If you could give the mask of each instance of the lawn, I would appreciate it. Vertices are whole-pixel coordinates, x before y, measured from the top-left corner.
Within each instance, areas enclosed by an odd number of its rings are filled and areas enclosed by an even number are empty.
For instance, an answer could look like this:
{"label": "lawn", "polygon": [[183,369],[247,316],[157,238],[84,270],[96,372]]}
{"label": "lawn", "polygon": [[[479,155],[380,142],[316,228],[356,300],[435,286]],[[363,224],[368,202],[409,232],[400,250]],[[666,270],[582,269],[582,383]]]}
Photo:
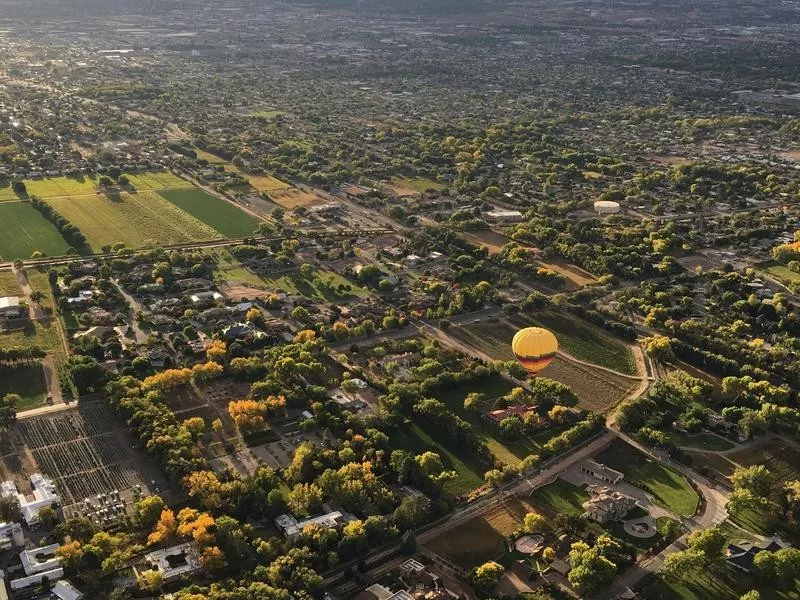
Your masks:
{"label": "lawn", "polygon": [[17,412],[43,404],[46,397],[47,391],[45,376],[41,364],[37,364],[13,366],[0,365],[0,398],[8,393],[16,393],[22,397],[22,402],[17,405]]}
{"label": "lawn", "polygon": [[729,450],[734,448],[734,444],[722,437],[711,433],[687,434],[671,429],[666,432],[670,439],[678,445],[690,448],[702,450],[719,451]]}
{"label": "lawn", "polygon": [[530,498],[531,504],[541,513],[551,518],[561,515],[583,515],[583,503],[589,500],[589,495],[581,488],[573,485],[561,479],[556,479],[554,483],[538,488]]}
{"label": "lawn", "polygon": [[197,154],[197,158],[205,160],[210,163],[217,164],[225,164],[229,162],[225,159],[216,155],[198,148],[194,148]]}
{"label": "lawn", "polygon": [[49,256],[58,256],[66,253],[69,246],[55,227],[48,221],[28,202],[11,202],[0,204],[0,221],[3,225],[4,236],[0,236],[0,259],[8,260],[29,258],[37,250]]}
{"label": "lawn", "polygon": [[397,178],[392,180],[393,184],[404,188],[408,188],[416,192],[422,193],[430,189],[440,191],[446,189],[447,186],[430,179],[421,177],[416,177],[412,178]]}
{"label": "lawn", "polygon": [[155,193],[146,191],[132,194],[102,195],[82,198],[50,199],[50,205],[83,232],[93,250],[98,251],[103,246],[122,242],[131,247],[213,240],[221,237],[219,233]]}
{"label": "lawn", "polygon": [[248,236],[254,233],[258,228],[260,221],[229,202],[211,195],[197,188],[188,189],[173,189],[159,192],[159,195],[179,208],[230,239]]}
{"label": "lawn", "polygon": [[574,316],[551,311],[544,311],[531,315],[520,315],[516,321],[521,327],[528,326],[537,326],[552,330],[558,339],[560,347],[575,358],[627,374],[636,374],[635,364],[631,350],[626,344],[607,333]]}
{"label": "lawn", "polygon": [[22,294],[15,274],[10,271],[0,271],[0,297],[7,296],[18,296]]}
{"label": "lawn", "polygon": [[429,549],[459,566],[466,571],[491,560],[498,560],[505,550],[504,536],[494,529],[491,524],[482,518],[476,517],[464,523],[449,530],[444,534],[434,539],[426,545]]}
{"label": "lawn", "polygon": [[726,564],[712,571],[702,570],[687,576],[680,582],[665,578],[659,574],[650,575],[639,589],[639,597],[646,600],[737,600],[747,591],[758,588],[761,594],[761,600],[797,600],[800,596],[797,584],[789,591],[779,591],[774,586],[759,583],[755,577]]}
{"label": "lawn", "polygon": [[784,265],[775,261],[769,261],[758,265],[758,270],[762,271],[787,285],[800,282],[800,273],[791,270]]}
{"label": "lawn", "polygon": [[458,477],[445,483],[444,490],[455,496],[465,495],[484,485],[483,474],[489,468],[482,466],[470,456],[461,453],[459,448],[455,448],[444,440],[437,441],[416,424],[408,424],[392,431],[390,438],[392,447],[406,450],[413,454],[420,454],[426,451],[436,452],[442,459],[446,467],[457,472]]}
{"label": "lawn", "polygon": [[690,516],[694,514],[699,502],[699,497],[684,476],[670,468],[649,458],[621,440],[615,440],[610,446],[596,457],[597,461],[624,473],[626,481],[638,486],[652,494],[657,502],[678,515]]}

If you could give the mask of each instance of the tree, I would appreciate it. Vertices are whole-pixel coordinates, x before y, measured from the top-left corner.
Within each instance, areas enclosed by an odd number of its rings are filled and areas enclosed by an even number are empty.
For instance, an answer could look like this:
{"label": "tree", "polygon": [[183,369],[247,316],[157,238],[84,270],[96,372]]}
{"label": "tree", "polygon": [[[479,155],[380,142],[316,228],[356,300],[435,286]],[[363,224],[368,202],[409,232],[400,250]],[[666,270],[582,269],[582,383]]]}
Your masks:
{"label": "tree", "polygon": [[191,435],[193,440],[196,441],[200,438],[205,431],[205,422],[203,418],[199,416],[194,417],[190,417],[183,422],[183,425]]}
{"label": "tree", "polygon": [[679,580],[691,576],[691,574],[703,569],[705,562],[702,553],[693,549],[687,549],[669,555],[666,559],[663,566],[663,571],[666,576]]}
{"label": "tree", "polygon": [[772,486],[770,473],[764,465],[759,464],[744,468],[740,467],[735,470],[731,477],[732,483],[735,489],[743,489],[748,491],[758,497],[764,498],[769,496]]}
{"label": "tree", "polygon": [[148,545],[153,545],[161,543],[175,534],[177,523],[172,509],[164,508],[161,513],[155,527],[148,537],[147,542]]}
{"label": "tree", "polygon": [[321,509],[323,496],[320,487],[312,483],[298,483],[289,491],[288,498],[288,506],[293,513],[299,516],[306,516],[319,511]]}
{"label": "tree", "polygon": [[642,345],[646,352],[656,361],[662,363],[667,363],[675,360],[675,356],[672,348],[670,339],[662,335],[655,335],[642,340]]}
{"label": "tree", "polygon": [[58,523],[57,516],[55,509],[51,506],[44,506],[39,509],[37,517],[40,523],[47,528],[52,529]]}
{"label": "tree", "polygon": [[430,499],[423,495],[406,496],[394,512],[394,521],[401,530],[405,530],[414,529],[430,521],[432,514],[432,505]]}
{"label": "tree", "polygon": [[157,495],[150,495],[138,501],[135,506],[135,514],[137,523],[140,528],[147,531],[151,531],[155,527],[158,522],[165,507],[165,503],[161,497]]}
{"label": "tree", "polygon": [[525,532],[530,534],[535,533],[543,533],[547,528],[547,521],[541,514],[530,512],[525,515],[524,519],[523,528]]}
{"label": "tree", "polygon": [[69,568],[77,568],[83,559],[83,551],[81,543],[78,541],[74,541],[62,545],[56,549],[55,553],[61,560],[62,566]]}
{"label": "tree", "polygon": [[16,420],[16,408],[22,401],[21,396],[15,393],[9,393],[4,395],[0,401],[0,429],[6,431]]}
{"label": "tree", "polygon": [[484,394],[477,392],[471,392],[464,398],[464,409],[468,411],[478,411],[482,409],[482,405],[486,398]]}
{"label": "tree", "polygon": [[724,556],[724,552],[727,542],[727,537],[720,529],[715,527],[710,529],[693,531],[688,538],[688,544],[691,549],[699,552],[706,563],[711,564],[721,561]]}
{"label": "tree", "polygon": [[200,563],[204,569],[211,572],[223,569],[226,565],[225,555],[219,547],[215,546],[209,546],[204,548],[200,557]]}
{"label": "tree", "polygon": [[489,593],[494,588],[505,573],[505,568],[497,562],[489,561],[475,568],[471,577],[472,583],[480,590],[484,593]]}
{"label": "tree", "polygon": [[740,596],[740,600],[761,600],[761,594],[756,590],[751,590]]}
{"label": "tree", "polygon": [[584,542],[574,542],[569,554],[571,569],[568,575],[569,580],[580,592],[592,592],[611,582],[617,573],[617,567],[605,554],[601,545],[590,546]]}
{"label": "tree", "polygon": [[206,349],[206,355],[208,360],[220,364],[224,364],[227,354],[227,346],[225,341],[215,339],[211,341]]}
{"label": "tree", "polygon": [[18,522],[22,520],[22,514],[18,498],[15,496],[4,496],[0,498],[0,520],[7,523],[14,522]]}
{"label": "tree", "polygon": [[142,591],[154,593],[159,591],[163,582],[163,578],[160,572],[156,570],[147,570],[139,573],[139,586]]}
{"label": "tree", "polygon": [[228,409],[228,413],[241,431],[246,434],[262,431],[266,428],[267,407],[264,403],[252,400],[229,401]]}

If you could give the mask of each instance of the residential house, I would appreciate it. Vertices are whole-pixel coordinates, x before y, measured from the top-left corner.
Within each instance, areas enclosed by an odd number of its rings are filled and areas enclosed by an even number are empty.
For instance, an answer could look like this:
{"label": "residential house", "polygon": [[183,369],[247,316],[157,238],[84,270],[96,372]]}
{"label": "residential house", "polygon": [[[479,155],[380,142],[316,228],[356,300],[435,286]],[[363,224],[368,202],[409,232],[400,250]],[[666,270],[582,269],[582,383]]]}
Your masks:
{"label": "residential house", "polygon": [[757,554],[762,551],[774,552],[790,546],[777,537],[774,537],[760,544],[747,541],[736,544],[729,545],[726,551],[726,561],[735,568],[746,573],[750,573],[753,568],[754,559]]}
{"label": "residential house", "polygon": [[508,408],[494,410],[486,413],[486,418],[495,423],[498,424],[506,418],[514,416],[522,418],[527,413],[535,410],[535,407],[520,403],[506,407]]}
{"label": "residential house", "polygon": [[616,485],[625,478],[623,473],[619,472],[591,459],[586,459],[580,466],[581,472],[588,474],[604,482]]}
{"label": "residential house", "polygon": [[598,522],[603,523],[622,519],[636,504],[636,500],[615,490],[603,486],[595,485],[590,485],[586,488],[590,496],[589,500],[583,504],[586,517]]}

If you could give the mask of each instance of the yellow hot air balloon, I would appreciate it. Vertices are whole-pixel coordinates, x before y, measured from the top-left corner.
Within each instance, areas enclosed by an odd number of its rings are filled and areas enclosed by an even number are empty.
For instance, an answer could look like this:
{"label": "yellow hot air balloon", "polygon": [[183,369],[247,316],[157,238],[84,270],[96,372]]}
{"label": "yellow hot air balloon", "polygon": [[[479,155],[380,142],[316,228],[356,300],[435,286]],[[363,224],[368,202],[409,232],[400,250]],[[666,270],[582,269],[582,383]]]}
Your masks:
{"label": "yellow hot air balloon", "polygon": [[517,332],[512,341],[512,350],[518,362],[534,376],[545,368],[555,358],[558,347],[558,341],[553,333],[540,327],[528,327]]}

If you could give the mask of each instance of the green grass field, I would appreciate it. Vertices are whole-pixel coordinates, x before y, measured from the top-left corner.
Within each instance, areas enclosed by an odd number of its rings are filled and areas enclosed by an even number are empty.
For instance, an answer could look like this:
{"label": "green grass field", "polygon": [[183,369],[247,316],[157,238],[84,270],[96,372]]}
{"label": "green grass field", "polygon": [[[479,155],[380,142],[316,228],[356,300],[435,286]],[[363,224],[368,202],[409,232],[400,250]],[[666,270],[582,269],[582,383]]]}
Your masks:
{"label": "green grass field", "polygon": [[192,183],[176,175],[169,171],[152,171],[126,175],[132,186],[138,190],[158,190],[171,189],[194,188]]}
{"label": "green grass field", "polygon": [[[96,193],[97,177],[82,176],[77,178],[65,177],[57,177],[38,180],[25,180],[27,196],[37,196],[44,199],[50,198],[83,195],[90,195]],[[0,188],[0,201],[19,198],[10,187]]]}
{"label": "green grass field", "polygon": [[483,474],[487,468],[483,467],[471,457],[461,453],[457,447],[444,441],[439,442],[416,424],[402,426],[392,432],[391,437],[392,447],[406,450],[414,454],[420,454],[426,451],[433,451],[440,455],[446,467],[457,472],[458,477],[445,483],[444,490],[457,497],[468,493],[484,484]]}
{"label": "green grass field", "polygon": [[65,359],[65,353],[57,327],[54,323],[37,323],[25,329],[21,330],[4,331],[0,332],[0,347],[4,347],[19,346],[23,347],[33,345],[39,346],[55,357],[56,361],[61,361]]}
{"label": "green grass field", "polygon": [[196,188],[189,189],[174,189],[159,192],[159,195],[179,208],[225,236],[231,238],[245,237],[254,233],[258,228],[260,221],[232,204]]}
{"label": "green grass field", "polygon": [[41,405],[46,398],[47,388],[43,369],[40,364],[14,366],[0,365],[0,398],[8,393],[18,393],[22,398],[22,402],[15,408],[19,411]]}
{"label": "green grass field", "polygon": [[569,515],[581,515],[584,511],[582,504],[589,500],[589,495],[581,488],[573,485],[561,479],[556,479],[554,483],[542,487],[536,490],[530,498],[530,501],[537,510],[548,517],[553,518],[560,514]]}
{"label": "green grass field", "polygon": [[18,296],[22,294],[15,274],[10,271],[0,271],[0,297],[5,296]]}
{"label": "green grass field", "polygon": [[626,481],[643,488],[654,496],[657,501],[668,509],[679,515],[689,516],[693,515],[699,502],[699,497],[684,476],[660,463],[650,459],[631,446],[620,440],[616,440],[608,448],[595,457],[597,461],[602,463],[625,474]]}
{"label": "green grass field", "polygon": [[33,252],[38,250],[49,256],[57,256],[65,254],[69,247],[54,225],[48,221],[28,202],[11,202],[0,204],[0,220],[4,233],[0,238],[0,259],[8,260],[29,258]]}
{"label": "green grass field", "polygon": [[369,296],[369,291],[349,281],[342,276],[334,272],[321,269],[315,269],[315,278],[307,280],[301,278],[298,272],[290,272],[274,277],[265,276],[261,278],[265,286],[276,291],[282,291],[290,295],[300,294],[321,300],[332,301],[354,296],[361,298]]}
{"label": "green grass field", "polygon": [[413,178],[396,178],[391,181],[396,185],[408,188],[418,192],[422,193],[429,189],[438,190],[436,191],[444,190],[447,186],[427,178],[417,177]]}
{"label": "green grass field", "polygon": [[738,600],[746,591],[759,588],[761,600],[797,600],[800,596],[800,588],[796,583],[788,590],[777,590],[775,586],[759,582],[754,575],[747,574],[726,564],[718,569],[701,570],[686,577],[680,582],[665,578],[659,574],[650,575],[643,583],[639,590],[639,597],[643,600]]}
{"label": "green grass field", "polygon": [[800,282],[800,273],[791,270],[784,265],[776,261],[768,261],[757,265],[757,269],[787,285]]}
{"label": "green grass field", "polygon": [[55,302],[50,284],[46,267],[40,267],[36,268],[26,268],[25,274],[32,289],[36,292],[42,292],[44,297],[39,304],[43,307],[48,307],[55,310]]}
{"label": "green grass field", "polygon": [[734,448],[734,444],[728,440],[716,435],[708,433],[692,434],[688,435],[675,430],[669,430],[666,433],[677,445],[700,450],[721,451],[729,450]]}
{"label": "green grass field", "polygon": [[494,529],[490,523],[479,517],[475,517],[439,536],[426,544],[431,550],[456,564],[467,571],[488,561],[497,559],[504,553],[504,536]]}
{"label": "green grass field", "polygon": [[98,251],[104,245],[112,245],[117,242],[123,242],[130,247],[139,247],[157,244],[171,244],[220,239],[221,235],[205,224],[180,209],[154,192],[139,192],[134,194],[122,194],[109,197],[104,195],[81,198],[54,199],[49,201],[53,208],[80,229],[87,238],[93,250]]}
{"label": "green grass field", "polygon": [[518,320],[521,326],[538,326],[552,330],[558,339],[560,347],[575,358],[627,374],[636,374],[633,356],[628,346],[613,336],[576,317],[553,311],[543,311],[533,315],[519,315]]}

